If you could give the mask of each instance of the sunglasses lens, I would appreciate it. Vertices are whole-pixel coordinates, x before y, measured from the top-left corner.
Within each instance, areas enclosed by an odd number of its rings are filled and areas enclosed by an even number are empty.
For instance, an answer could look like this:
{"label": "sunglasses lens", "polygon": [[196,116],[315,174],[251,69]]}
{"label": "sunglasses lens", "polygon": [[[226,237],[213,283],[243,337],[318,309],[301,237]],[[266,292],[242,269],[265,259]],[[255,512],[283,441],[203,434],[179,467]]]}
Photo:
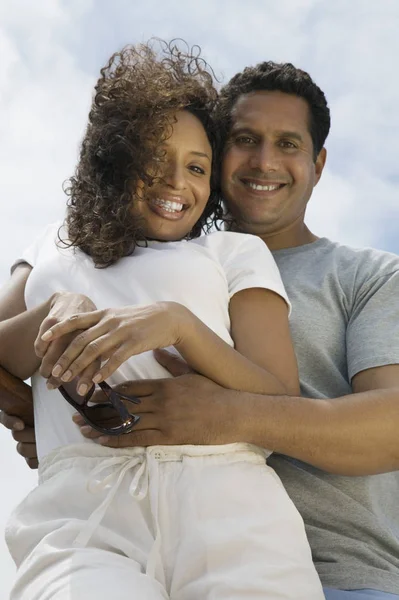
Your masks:
{"label": "sunglasses lens", "polygon": [[89,406],[84,407],[79,411],[85,419],[87,423],[97,430],[110,435],[118,435],[130,432],[138,421],[139,417],[135,415],[129,415],[126,420],[122,419],[119,413],[111,403]]}
{"label": "sunglasses lens", "polygon": [[[72,392],[63,385],[58,388],[63,397],[81,414],[87,423],[99,432],[109,435],[118,435],[130,432],[141,417],[131,414],[121,400],[118,394],[112,392],[111,388],[104,381],[100,386],[112,402],[90,405],[90,399],[93,393],[94,388],[84,397],[80,396],[73,390]],[[126,400],[137,404],[141,402],[137,399],[121,396]]]}

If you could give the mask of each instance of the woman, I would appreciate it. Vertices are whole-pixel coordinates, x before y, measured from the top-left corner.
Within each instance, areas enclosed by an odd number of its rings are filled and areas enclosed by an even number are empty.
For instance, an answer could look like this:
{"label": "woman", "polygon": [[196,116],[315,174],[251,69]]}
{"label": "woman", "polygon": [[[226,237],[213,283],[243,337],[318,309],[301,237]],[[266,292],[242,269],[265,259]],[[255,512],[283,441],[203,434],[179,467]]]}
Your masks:
{"label": "woman", "polygon": [[300,518],[273,471],[265,463],[267,450],[242,443],[211,447],[193,446],[108,449],[84,439],[71,422],[72,409],[55,387],[65,384],[64,396],[84,397],[93,384],[107,379],[112,384],[134,378],[166,376],[149,351],[172,345],[194,369],[226,387],[261,393],[296,394],[298,390],[297,368],[288,327],[288,302],[276,267],[265,245],[255,237],[220,231],[198,238],[210,217],[219,218],[221,211],[213,162],[217,159],[217,137],[211,114],[217,95],[203,61],[164,44],[158,56],[149,45],[127,48],[111,57],[98,82],[77,170],[68,190],[70,200],[64,227],[52,226],[17,261],[6,302],[1,302],[0,346],[9,345],[0,356],[0,363],[21,379],[32,375],[40,468],[40,486],[15,510],[6,537],[20,572],[11,599],[107,598],[117,589],[118,598],[238,598],[251,597],[317,600],[323,597]]}

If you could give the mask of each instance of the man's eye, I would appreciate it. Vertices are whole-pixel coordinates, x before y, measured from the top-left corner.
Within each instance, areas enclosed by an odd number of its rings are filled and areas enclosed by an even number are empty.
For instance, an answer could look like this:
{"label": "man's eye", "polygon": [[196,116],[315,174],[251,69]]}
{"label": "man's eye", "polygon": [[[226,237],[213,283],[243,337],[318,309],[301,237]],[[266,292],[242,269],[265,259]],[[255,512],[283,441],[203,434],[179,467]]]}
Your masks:
{"label": "man's eye", "polygon": [[237,136],[235,139],[235,143],[239,144],[240,145],[250,145],[255,143],[255,140],[252,138],[248,136],[240,135],[242,136]]}
{"label": "man's eye", "polygon": [[293,149],[297,148],[296,144],[288,140],[281,140],[279,144],[284,148]]}

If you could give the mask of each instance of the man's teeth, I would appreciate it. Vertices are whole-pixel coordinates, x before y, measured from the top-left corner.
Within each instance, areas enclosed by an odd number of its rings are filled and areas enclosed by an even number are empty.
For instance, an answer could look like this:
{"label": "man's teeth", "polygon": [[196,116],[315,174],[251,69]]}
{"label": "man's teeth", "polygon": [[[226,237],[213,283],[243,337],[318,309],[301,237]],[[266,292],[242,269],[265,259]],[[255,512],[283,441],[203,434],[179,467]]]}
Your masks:
{"label": "man's teeth", "polygon": [[164,200],[160,198],[158,198],[153,200],[153,203],[161,207],[168,212],[179,212],[183,209],[184,205],[181,203]]}
{"label": "man's teeth", "polygon": [[252,189],[258,191],[273,191],[279,188],[281,184],[267,185],[261,185],[250,182],[248,182],[248,186]]}

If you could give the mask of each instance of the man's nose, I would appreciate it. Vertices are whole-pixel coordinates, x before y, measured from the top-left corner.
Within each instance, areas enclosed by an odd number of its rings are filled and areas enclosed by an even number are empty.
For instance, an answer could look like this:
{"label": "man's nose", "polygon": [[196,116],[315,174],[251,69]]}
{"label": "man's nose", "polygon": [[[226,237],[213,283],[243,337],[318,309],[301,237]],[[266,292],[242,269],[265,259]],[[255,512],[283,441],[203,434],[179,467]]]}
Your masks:
{"label": "man's nose", "polygon": [[250,166],[255,169],[258,169],[264,172],[273,171],[278,171],[280,164],[280,155],[276,146],[272,143],[265,141],[262,143],[257,145],[250,159]]}

